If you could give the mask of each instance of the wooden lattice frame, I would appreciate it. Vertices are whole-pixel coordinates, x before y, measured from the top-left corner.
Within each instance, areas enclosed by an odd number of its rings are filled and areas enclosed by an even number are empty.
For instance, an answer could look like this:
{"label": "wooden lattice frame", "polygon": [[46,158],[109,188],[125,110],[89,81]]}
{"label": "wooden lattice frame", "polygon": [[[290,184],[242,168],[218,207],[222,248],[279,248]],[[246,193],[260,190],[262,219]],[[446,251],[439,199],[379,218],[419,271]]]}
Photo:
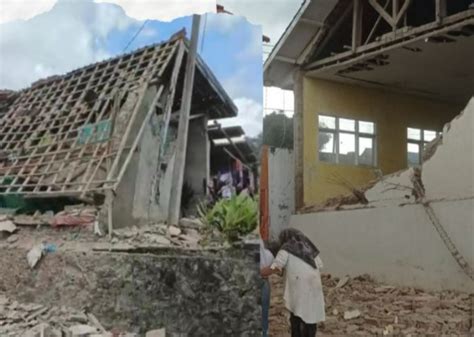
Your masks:
{"label": "wooden lattice frame", "polygon": [[[154,102],[158,101],[165,85],[160,80],[176,54],[185,47],[182,39],[173,39],[164,43],[147,47],[125,55],[79,69],[63,76],[41,82],[23,91],[0,120],[0,194],[18,194],[28,197],[78,196],[85,197],[90,194],[116,188],[128,161],[123,162],[136,147],[138,134],[132,134],[131,129],[148,88],[153,85],[157,85],[158,89]],[[78,137],[85,126],[105,121],[111,125],[109,137],[103,141],[91,142],[91,136],[81,142]],[[117,114],[126,119],[119,131],[114,129]],[[128,111],[120,110],[129,102]]]}

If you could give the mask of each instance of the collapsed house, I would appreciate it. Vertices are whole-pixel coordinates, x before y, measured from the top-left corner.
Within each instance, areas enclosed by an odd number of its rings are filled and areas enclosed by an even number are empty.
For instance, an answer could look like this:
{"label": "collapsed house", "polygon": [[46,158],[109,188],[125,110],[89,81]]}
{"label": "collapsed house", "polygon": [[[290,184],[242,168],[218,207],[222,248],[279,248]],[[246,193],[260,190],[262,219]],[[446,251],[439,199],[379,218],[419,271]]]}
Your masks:
{"label": "collapsed house", "polygon": [[[472,102],[466,107],[473,94],[474,82],[474,10],[472,1],[375,1],[314,1],[305,1],[265,63],[265,84],[295,91],[295,97],[293,165],[292,170],[293,201],[283,203],[293,215],[289,218],[291,225],[303,229],[321,248],[330,272],[356,274],[368,272],[382,281],[432,288],[451,288],[472,292],[474,258],[472,204],[474,193],[473,181]],[[464,109],[462,116],[448,124]],[[272,230],[272,213],[270,213],[270,234]],[[274,195],[284,195],[278,189]],[[270,196],[272,186],[270,173]]]}
{"label": "collapsed house", "polygon": [[[14,198],[41,201],[51,204],[56,200],[77,200],[111,208],[113,227],[122,227],[142,222],[166,220],[170,209],[169,200],[172,187],[176,185],[172,173],[178,159],[176,146],[184,79],[189,43],[178,34],[170,40],[76,70],[62,76],[54,76],[34,83],[31,87],[17,93],[13,100],[10,92],[3,95],[0,116],[0,194],[4,207],[15,207]],[[201,193],[203,181],[209,180],[210,160],[210,142],[207,132],[208,120],[237,116],[237,108],[199,55],[196,62],[185,164],[184,183]]]}

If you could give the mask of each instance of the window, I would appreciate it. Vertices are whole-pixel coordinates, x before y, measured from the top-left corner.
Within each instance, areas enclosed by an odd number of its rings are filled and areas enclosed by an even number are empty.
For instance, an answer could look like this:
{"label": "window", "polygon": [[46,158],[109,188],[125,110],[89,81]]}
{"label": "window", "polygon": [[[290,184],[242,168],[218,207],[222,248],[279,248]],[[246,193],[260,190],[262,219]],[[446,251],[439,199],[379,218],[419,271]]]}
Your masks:
{"label": "window", "polygon": [[358,165],[375,166],[375,124],[371,122],[328,116],[324,115],[319,115],[319,160],[327,162],[338,163],[352,165]]}
{"label": "window", "polygon": [[420,165],[422,161],[423,150],[427,143],[428,143],[435,139],[441,132],[430,130],[425,130],[414,128],[407,128],[407,158],[408,166],[413,166]]}

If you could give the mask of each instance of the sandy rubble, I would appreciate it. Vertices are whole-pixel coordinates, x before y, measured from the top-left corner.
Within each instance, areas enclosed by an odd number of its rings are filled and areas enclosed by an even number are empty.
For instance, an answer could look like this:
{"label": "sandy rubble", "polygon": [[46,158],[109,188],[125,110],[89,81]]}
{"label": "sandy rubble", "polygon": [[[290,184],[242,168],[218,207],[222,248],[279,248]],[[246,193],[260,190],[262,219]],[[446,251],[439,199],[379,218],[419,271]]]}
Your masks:
{"label": "sandy rubble", "polygon": [[4,295],[0,293],[0,336],[5,337],[61,337],[65,336],[70,337],[136,337],[136,334],[115,330],[109,331],[105,330],[101,324],[93,314],[61,306],[46,307],[40,304],[28,303],[21,303],[11,300]]}
{"label": "sandy rubble", "polygon": [[[430,292],[408,287],[395,287],[374,282],[370,277],[365,275],[350,279],[340,279],[323,274],[323,282],[326,305],[326,321],[318,326],[318,336],[424,336],[428,335],[437,336],[469,336],[472,323],[471,299],[474,295],[451,291]],[[270,312],[270,337],[289,337],[288,315],[283,303],[283,283],[281,278],[277,276],[272,276],[272,300]]]}

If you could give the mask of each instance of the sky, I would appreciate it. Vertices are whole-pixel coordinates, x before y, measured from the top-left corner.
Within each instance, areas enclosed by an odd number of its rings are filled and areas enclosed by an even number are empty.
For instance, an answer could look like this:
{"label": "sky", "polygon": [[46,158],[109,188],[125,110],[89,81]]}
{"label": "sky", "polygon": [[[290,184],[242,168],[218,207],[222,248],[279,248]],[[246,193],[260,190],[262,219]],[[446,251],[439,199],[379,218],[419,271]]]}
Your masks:
{"label": "sky", "polygon": [[[20,89],[26,87],[37,79],[56,74],[62,74],[82,66],[121,54],[124,50],[128,52],[143,46],[168,39],[173,33],[185,27],[190,35],[191,13],[215,12],[215,2],[210,0],[188,0],[116,0],[123,7],[100,0],[61,0],[57,1],[43,0],[0,0],[0,89]],[[201,19],[201,30],[198,52],[209,66],[239,109],[239,117],[221,120],[223,125],[241,125],[249,136],[254,137],[261,132],[262,122],[263,100],[262,27],[238,15],[214,14],[206,14]],[[149,18],[135,40],[128,46],[129,42],[142,26],[146,18]]]}

